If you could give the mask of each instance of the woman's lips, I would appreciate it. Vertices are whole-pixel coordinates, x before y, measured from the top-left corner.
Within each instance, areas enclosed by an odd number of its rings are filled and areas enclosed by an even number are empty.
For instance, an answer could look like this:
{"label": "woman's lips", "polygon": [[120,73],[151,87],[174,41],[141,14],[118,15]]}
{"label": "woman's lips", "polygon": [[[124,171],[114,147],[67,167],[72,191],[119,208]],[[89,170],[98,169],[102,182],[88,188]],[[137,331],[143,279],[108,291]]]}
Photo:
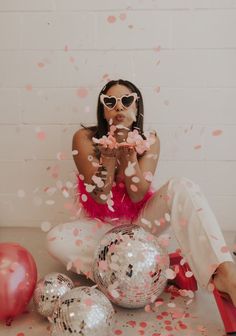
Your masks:
{"label": "woman's lips", "polygon": [[123,115],[118,115],[114,118],[119,122],[120,122],[124,120],[125,118],[125,116]]}

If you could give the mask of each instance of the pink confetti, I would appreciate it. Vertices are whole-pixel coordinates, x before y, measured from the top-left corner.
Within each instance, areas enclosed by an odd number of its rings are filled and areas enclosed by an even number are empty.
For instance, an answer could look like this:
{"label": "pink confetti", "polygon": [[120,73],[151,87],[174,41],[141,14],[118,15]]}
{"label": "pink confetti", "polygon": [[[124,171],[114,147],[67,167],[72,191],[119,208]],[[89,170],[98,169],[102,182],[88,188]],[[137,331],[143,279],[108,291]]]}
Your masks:
{"label": "pink confetti", "polygon": [[197,149],[195,150],[202,148],[202,145],[196,145],[195,144],[194,149]]}
{"label": "pink confetti", "polygon": [[145,328],[147,327],[147,323],[145,322],[141,322],[139,323],[140,327]]}
{"label": "pink confetti", "polygon": [[107,19],[108,23],[114,23],[116,21],[116,17],[114,16],[108,16]]}
{"label": "pink confetti", "polygon": [[222,246],[221,248],[221,252],[224,253],[225,253],[229,252],[229,248],[226,246]]}
{"label": "pink confetti", "polygon": [[183,218],[181,218],[179,222],[179,224],[183,227],[187,226],[188,222],[187,219]]}
{"label": "pink confetti", "polygon": [[40,140],[45,140],[46,136],[45,132],[44,131],[41,131],[37,132],[37,138]]}
{"label": "pink confetti", "polygon": [[78,236],[79,232],[79,231],[76,227],[73,231],[73,235],[76,236]]}
{"label": "pink confetti", "polygon": [[212,136],[218,136],[222,134],[224,132],[222,130],[218,129],[217,129],[212,132]]}
{"label": "pink confetti", "polygon": [[131,183],[130,188],[133,192],[137,192],[138,190],[137,186],[133,184],[132,185]]}
{"label": "pink confetti", "polygon": [[127,324],[134,328],[136,325],[136,321],[132,320],[131,320],[127,322]]}
{"label": "pink confetti", "polygon": [[32,91],[32,85],[31,84],[27,84],[25,87],[27,91],[30,91],[28,92]]}
{"label": "pink confetti", "polygon": [[92,306],[94,302],[89,298],[88,298],[84,300],[84,303],[88,306]]}
{"label": "pink confetti", "polygon": [[42,62],[40,62],[37,64],[39,68],[42,68],[46,65]]}
{"label": "pink confetti", "polygon": [[78,97],[83,98],[85,98],[88,94],[88,90],[84,87],[82,87],[78,89],[76,93]]}
{"label": "pink confetti", "polygon": [[16,336],[24,336],[26,335],[22,332],[19,333],[18,332]]}
{"label": "pink confetti", "polygon": [[81,246],[83,243],[83,241],[78,239],[78,240],[75,241],[75,243],[77,246]]}
{"label": "pink confetti", "polygon": [[64,50],[66,53],[68,51],[68,47],[69,46],[65,45]]}
{"label": "pink confetti", "polygon": [[158,86],[155,88],[155,92],[158,93],[160,92],[160,86]]}
{"label": "pink confetti", "polygon": [[126,13],[121,13],[119,17],[120,17],[120,20],[124,21],[125,20],[127,16],[126,17]]}

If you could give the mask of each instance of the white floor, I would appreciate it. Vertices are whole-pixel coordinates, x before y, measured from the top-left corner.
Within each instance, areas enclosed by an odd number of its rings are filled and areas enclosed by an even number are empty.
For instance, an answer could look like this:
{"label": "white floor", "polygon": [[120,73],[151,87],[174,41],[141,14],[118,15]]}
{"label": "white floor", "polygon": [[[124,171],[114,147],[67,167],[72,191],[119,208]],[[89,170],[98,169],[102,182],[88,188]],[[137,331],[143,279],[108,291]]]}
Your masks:
{"label": "white floor", "polygon": [[[176,296],[166,292],[161,295],[165,302],[155,311],[147,312],[142,309],[132,310],[115,307],[116,313],[116,317],[114,327],[111,335],[134,336],[140,335],[149,336],[172,336],[176,335],[187,336],[221,336],[225,335],[224,328],[212,295],[205,291],[199,289],[192,301],[189,297]],[[37,265],[38,273],[39,278],[51,272],[59,272],[69,275],[73,281],[82,285],[93,285],[93,283],[81,276],[66,271],[64,267],[50,257],[45,250],[45,233],[39,229],[21,228],[0,228],[0,242],[18,242],[32,253]],[[34,309],[32,302],[28,305],[28,311],[15,319],[10,327],[5,326],[3,322],[0,322],[0,336],[40,336],[49,335],[49,322],[38,314]],[[224,233],[227,244],[231,245],[235,235],[235,233],[230,232]]]}

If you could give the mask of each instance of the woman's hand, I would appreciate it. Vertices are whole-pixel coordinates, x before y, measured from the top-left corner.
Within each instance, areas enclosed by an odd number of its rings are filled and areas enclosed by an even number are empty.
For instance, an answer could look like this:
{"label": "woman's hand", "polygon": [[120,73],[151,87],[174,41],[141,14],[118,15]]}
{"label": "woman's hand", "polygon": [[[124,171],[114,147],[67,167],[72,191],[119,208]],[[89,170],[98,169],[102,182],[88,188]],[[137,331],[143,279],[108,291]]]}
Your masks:
{"label": "woman's hand", "polygon": [[117,158],[118,154],[118,148],[112,148],[106,147],[103,145],[98,144],[98,148],[101,154],[101,156],[105,157],[116,158]]}
{"label": "woman's hand", "polygon": [[118,158],[121,161],[132,161],[136,160],[137,156],[137,153],[134,146],[133,145],[125,144],[120,144],[118,148],[118,153],[119,151]]}

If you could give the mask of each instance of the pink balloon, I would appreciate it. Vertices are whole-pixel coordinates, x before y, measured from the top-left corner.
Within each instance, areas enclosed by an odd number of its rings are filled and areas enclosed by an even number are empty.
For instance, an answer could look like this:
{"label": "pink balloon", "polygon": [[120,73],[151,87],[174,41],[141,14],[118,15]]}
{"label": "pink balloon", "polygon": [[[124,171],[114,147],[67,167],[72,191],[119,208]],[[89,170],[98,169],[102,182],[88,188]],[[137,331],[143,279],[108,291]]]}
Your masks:
{"label": "pink balloon", "polygon": [[5,320],[7,325],[10,325],[13,318],[19,315],[24,311],[32,296],[37,282],[37,270],[35,262],[31,254],[23,247],[16,243],[0,243],[0,320]]}

